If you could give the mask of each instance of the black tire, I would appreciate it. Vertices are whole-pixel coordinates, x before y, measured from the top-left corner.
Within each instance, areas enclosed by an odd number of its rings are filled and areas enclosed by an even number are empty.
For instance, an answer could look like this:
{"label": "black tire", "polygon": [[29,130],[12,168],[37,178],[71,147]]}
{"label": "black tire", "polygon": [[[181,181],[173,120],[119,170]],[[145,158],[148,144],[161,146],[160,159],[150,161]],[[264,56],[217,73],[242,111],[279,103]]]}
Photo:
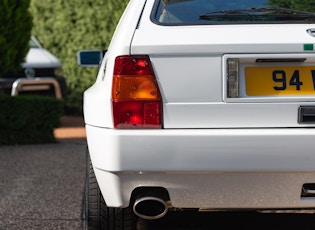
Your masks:
{"label": "black tire", "polygon": [[113,208],[107,207],[104,199],[102,195],[95,176],[92,164],[90,158],[88,150],[86,160],[87,164],[86,171],[86,179],[85,202],[85,229],[88,230],[136,230],[136,217],[131,208]]}

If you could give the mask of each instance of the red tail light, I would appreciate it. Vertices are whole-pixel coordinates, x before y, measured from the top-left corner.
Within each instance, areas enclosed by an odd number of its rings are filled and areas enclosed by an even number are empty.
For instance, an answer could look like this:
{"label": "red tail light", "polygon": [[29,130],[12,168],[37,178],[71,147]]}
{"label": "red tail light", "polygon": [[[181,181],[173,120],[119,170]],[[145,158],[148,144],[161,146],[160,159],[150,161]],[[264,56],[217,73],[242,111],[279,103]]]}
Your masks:
{"label": "red tail light", "polygon": [[162,115],[161,111],[162,107],[161,97],[151,64],[150,60],[148,56],[118,56],[115,61],[112,91],[113,108],[114,126],[116,128],[161,128]]}

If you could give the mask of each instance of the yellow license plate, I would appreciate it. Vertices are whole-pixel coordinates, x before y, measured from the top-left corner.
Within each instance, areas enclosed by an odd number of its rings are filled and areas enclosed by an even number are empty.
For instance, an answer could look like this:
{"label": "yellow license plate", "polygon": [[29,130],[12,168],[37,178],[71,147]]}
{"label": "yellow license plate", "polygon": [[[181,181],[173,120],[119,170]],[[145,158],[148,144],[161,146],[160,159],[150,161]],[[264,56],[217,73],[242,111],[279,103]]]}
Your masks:
{"label": "yellow license plate", "polygon": [[245,72],[246,94],[249,96],[296,96],[315,95],[315,66],[270,66],[266,67],[246,67]]}

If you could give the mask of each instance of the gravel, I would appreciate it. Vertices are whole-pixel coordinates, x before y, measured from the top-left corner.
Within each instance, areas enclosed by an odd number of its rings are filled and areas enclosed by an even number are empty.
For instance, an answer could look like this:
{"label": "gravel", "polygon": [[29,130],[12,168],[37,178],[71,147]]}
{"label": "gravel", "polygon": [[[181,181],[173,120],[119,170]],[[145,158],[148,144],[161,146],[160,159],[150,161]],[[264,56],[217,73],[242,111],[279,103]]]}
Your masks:
{"label": "gravel", "polygon": [[4,146],[0,147],[0,229],[61,229],[82,229],[83,223],[82,205],[84,192],[85,172],[85,159],[86,145],[85,140],[61,142],[54,144],[32,145],[16,146]]}

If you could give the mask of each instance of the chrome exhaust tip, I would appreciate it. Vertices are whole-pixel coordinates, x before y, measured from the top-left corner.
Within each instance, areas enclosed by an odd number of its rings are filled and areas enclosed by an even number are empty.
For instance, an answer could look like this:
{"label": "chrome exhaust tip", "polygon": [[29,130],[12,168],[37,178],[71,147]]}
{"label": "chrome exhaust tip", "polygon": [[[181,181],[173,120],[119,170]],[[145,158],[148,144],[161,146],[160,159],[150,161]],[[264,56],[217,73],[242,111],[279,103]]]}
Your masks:
{"label": "chrome exhaust tip", "polygon": [[134,212],[138,217],[149,220],[153,220],[161,218],[167,213],[168,209],[167,204],[163,199],[156,197],[141,197],[134,202],[133,209]]}

